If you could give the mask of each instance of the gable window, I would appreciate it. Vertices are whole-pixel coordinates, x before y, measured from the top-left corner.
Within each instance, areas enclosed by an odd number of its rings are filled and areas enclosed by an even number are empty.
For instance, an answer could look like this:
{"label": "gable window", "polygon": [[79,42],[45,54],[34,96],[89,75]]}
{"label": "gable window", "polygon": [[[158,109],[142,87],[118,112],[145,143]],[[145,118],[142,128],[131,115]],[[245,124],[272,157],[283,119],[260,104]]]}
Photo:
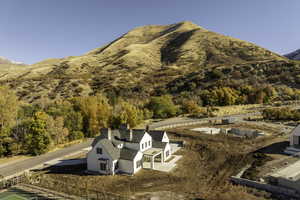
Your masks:
{"label": "gable window", "polygon": [[151,146],[151,141],[148,141],[149,146]]}
{"label": "gable window", "polygon": [[102,171],[106,171],[106,163],[100,163],[100,170]]}
{"label": "gable window", "polygon": [[145,148],[147,148],[147,142],[145,142]]}
{"label": "gable window", "polygon": [[97,148],[96,150],[97,154],[102,154],[102,148]]}
{"label": "gable window", "polygon": [[144,144],[142,144],[142,149],[144,149]]}

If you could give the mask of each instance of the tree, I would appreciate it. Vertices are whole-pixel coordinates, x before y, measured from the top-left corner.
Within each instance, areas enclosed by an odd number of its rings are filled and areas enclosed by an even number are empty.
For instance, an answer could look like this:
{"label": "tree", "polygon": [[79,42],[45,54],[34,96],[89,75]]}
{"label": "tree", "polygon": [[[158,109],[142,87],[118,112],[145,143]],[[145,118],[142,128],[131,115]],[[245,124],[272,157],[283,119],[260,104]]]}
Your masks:
{"label": "tree", "polygon": [[13,92],[6,87],[0,87],[0,132],[2,133],[6,131],[10,128],[15,124],[18,112],[19,104],[17,98]]}
{"label": "tree", "polygon": [[31,119],[25,122],[26,123],[27,131],[28,131],[25,135],[25,144],[27,151],[27,153],[34,155],[39,155],[48,151],[51,143],[51,138],[48,132],[47,131],[46,125],[46,121],[44,121],[44,113],[40,112],[39,112],[35,114],[34,118]]}
{"label": "tree", "polygon": [[61,144],[67,141],[68,139],[69,131],[68,129],[64,127],[64,118],[60,116],[54,119],[50,116],[49,116],[46,122],[46,125],[47,131],[50,135],[52,139],[53,142],[54,140],[54,144]]}
{"label": "tree", "polygon": [[82,115],[83,119],[83,128],[85,134],[86,132],[86,136],[90,137],[94,136],[98,134],[101,127],[107,127],[112,114],[112,109],[106,97],[100,94],[97,94],[99,95],[88,97],[79,97],[72,100],[73,103],[76,111],[80,111]]}
{"label": "tree", "polygon": [[9,147],[11,143],[12,145],[12,141],[10,137],[10,130],[16,122],[19,105],[17,98],[13,92],[6,87],[0,87],[0,157],[9,153]]}
{"label": "tree", "polygon": [[174,103],[171,96],[167,95],[163,95],[165,96],[156,97],[152,97],[150,100],[150,101],[147,106],[149,109],[149,110],[153,111],[154,117],[157,118],[165,118],[175,116],[179,110],[177,106]]}
{"label": "tree", "polygon": [[142,111],[134,105],[124,101],[121,101],[118,106],[117,104],[114,109],[114,113],[111,124],[112,127],[119,127],[121,123],[122,124],[129,124],[130,127],[134,127],[139,124],[142,120],[144,116],[143,115],[143,111]]}

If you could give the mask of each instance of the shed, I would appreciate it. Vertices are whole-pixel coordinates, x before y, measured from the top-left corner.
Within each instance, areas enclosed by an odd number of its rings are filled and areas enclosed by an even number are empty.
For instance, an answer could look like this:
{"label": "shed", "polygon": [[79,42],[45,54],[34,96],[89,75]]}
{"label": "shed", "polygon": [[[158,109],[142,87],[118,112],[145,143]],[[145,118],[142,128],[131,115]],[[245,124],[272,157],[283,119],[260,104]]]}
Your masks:
{"label": "shed", "polygon": [[227,118],[223,118],[222,120],[222,124],[234,124],[237,120],[237,119],[233,117],[229,117]]}

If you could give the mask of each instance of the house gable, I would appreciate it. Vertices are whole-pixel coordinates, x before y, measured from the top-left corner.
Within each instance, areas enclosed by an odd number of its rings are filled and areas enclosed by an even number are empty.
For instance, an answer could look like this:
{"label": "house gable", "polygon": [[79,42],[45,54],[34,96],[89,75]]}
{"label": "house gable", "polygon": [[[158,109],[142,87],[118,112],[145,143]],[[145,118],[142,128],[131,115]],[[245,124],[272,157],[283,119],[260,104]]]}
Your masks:
{"label": "house gable", "polygon": [[152,147],[152,137],[146,132],[145,132],[143,137],[141,139],[139,143],[140,149],[142,151],[144,151]]}
{"label": "house gable", "polygon": [[162,142],[165,142],[169,143],[169,138],[166,132],[164,132],[162,140]]}
{"label": "house gable", "polygon": [[298,125],[292,132],[290,136],[290,144],[291,146],[296,145],[300,145],[299,143],[300,141],[299,139],[300,135],[300,125]]}

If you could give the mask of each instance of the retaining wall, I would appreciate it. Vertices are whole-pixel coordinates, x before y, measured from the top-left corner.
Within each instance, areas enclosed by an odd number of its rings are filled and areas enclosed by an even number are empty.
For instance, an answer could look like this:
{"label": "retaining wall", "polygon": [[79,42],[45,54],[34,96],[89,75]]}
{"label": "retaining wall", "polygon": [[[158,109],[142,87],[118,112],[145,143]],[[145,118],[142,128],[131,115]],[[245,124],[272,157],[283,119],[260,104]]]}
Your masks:
{"label": "retaining wall", "polygon": [[266,183],[261,183],[259,182],[233,176],[230,178],[231,182],[232,182],[236,184],[254,188],[276,194],[280,194],[285,195],[298,199],[300,199],[300,195],[297,191],[290,189],[277,186],[268,184]]}

